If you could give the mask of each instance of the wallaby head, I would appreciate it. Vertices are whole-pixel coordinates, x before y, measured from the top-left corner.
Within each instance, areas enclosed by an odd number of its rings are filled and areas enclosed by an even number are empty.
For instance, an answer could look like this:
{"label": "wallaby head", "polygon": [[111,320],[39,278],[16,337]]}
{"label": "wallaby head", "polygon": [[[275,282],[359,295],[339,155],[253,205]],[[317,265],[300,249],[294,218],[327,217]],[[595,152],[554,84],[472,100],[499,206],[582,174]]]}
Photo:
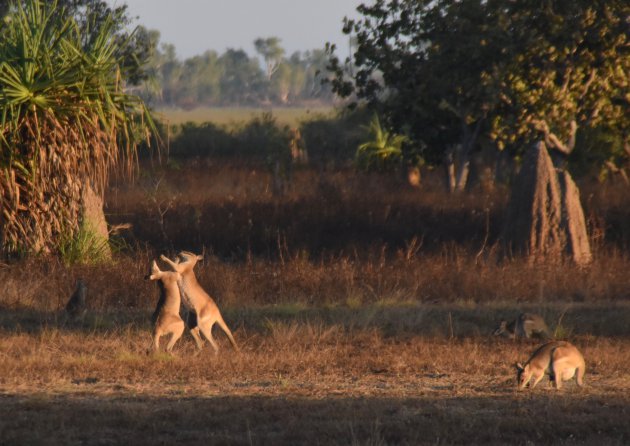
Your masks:
{"label": "wallaby head", "polygon": [[195,266],[198,261],[203,260],[203,255],[197,255],[191,252],[187,251],[181,251],[178,255],[180,261],[180,265],[182,263],[189,265],[191,269]]}
{"label": "wallaby head", "polygon": [[524,366],[520,363],[515,363],[515,367],[517,371],[517,384],[519,389],[522,389],[526,385],[525,378],[529,374],[525,372],[527,371],[525,370],[529,368],[529,363]]}

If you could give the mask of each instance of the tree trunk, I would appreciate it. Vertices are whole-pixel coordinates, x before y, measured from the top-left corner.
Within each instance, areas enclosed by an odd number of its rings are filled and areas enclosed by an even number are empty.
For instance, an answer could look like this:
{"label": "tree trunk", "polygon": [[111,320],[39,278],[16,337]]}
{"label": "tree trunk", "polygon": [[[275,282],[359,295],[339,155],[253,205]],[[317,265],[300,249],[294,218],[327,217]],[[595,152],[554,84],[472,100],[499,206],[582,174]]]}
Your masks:
{"label": "tree trunk", "polygon": [[90,183],[88,181],[84,186],[81,197],[81,205],[79,219],[80,231],[86,231],[85,235],[90,242],[86,248],[91,252],[83,253],[88,256],[92,255],[96,255],[101,259],[111,259],[111,249],[109,245],[109,235],[103,207],[103,201],[101,196],[95,192]]}
{"label": "tree trunk", "polygon": [[449,193],[454,193],[456,189],[457,180],[456,182],[455,163],[454,148],[450,148],[446,153],[445,158],[445,163],[447,179],[447,185]]}
{"label": "tree trunk", "polygon": [[459,164],[459,170],[457,175],[456,192],[463,192],[466,188],[468,180],[470,169],[470,161],[467,154],[462,153],[461,158]]}

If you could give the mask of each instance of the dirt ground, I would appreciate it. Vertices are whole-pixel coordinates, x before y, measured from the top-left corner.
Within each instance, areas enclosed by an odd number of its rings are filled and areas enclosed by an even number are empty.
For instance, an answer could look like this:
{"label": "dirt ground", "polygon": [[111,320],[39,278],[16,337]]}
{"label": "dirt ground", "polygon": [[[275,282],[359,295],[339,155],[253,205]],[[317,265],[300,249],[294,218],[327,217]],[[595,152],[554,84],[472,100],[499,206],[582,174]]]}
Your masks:
{"label": "dirt ground", "polygon": [[482,336],[443,336],[404,331],[392,335],[378,326],[353,327],[314,320],[262,320],[260,328],[235,327],[234,333],[242,351],[233,351],[222,334],[215,331],[222,350],[215,357],[208,346],[197,355],[189,333],[175,346],[175,355],[145,354],[150,342],[150,327],[144,323],[110,323],[105,316],[74,325],[51,321],[6,327],[0,340],[0,444],[85,445],[138,444],[252,444],[256,445],[313,444],[576,444],[621,445],[630,443],[630,377],[627,366],[630,355],[630,338],[619,336],[574,335],[571,340],[583,351],[587,363],[586,386],[580,389],[572,382],[559,392],[544,381],[535,389],[516,391],[514,362],[526,360],[538,341],[515,341]]}

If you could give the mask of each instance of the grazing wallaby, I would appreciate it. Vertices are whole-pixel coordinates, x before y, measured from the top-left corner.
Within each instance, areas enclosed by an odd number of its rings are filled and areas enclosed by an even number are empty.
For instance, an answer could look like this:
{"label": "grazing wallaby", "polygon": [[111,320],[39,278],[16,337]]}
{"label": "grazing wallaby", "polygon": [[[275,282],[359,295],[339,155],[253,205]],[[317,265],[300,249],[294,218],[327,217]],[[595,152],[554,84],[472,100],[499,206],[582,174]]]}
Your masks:
{"label": "grazing wallaby", "polygon": [[533,382],[530,386],[532,389],[541,381],[545,374],[550,375],[550,380],[555,382],[557,390],[562,388],[562,381],[567,381],[576,376],[577,385],[581,387],[583,384],[583,377],[585,373],[585,362],[583,356],[575,346],[567,342],[561,341],[551,341],[539,347],[525,364],[524,366],[519,363],[516,364],[518,385],[519,389],[524,388],[533,377]]}
{"label": "grazing wallaby", "polygon": [[214,301],[203,289],[199,283],[194,273],[193,269],[197,262],[204,257],[187,251],[183,251],[179,253],[179,259],[172,261],[162,254],[161,259],[171,265],[173,269],[181,274],[182,278],[179,283],[181,292],[185,305],[192,310],[188,319],[189,327],[199,349],[201,349],[203,344],[199,333],[200,330],[213,347],[215,354],[218,353],[218,348],[212,336],[212,328],[215,322],[220,326],[227,336],[235,350],[239,350],[230,330],[222,317],[218,307]]}
{"label": "grazing wallaby", "polygon": [[83,279],[79,278],[76,283],[76,287],[67,304],[65,308],[66,313],[73,318],[77,318],[85,314],[87,309],[86,305],[87,293],[87,287]]}
{"label": "grazing wallaby", "polygon": [[502,320],[498,328],[492,333],[496,336],[501,336],[514,338],[524,338],[529,339],[533,337],[537,337],[543,339],[551,339],[552,337],[548,328],[544,320],[540,315],[529,313],[520,313],[516,319],[508,323],[507,321]]}
{"label": "grazing wallaby", "polygon": [[166,347],[166,352],[171,353],[174,346],[178,339],[182,336],[185,326],[184,322],[179,315],[181,298],[178,282],[182,278],[178,272],[166,271],[161,271],[154,260],[151,266],[151,273],[144,278],[153,280],[158,282],[160,293],[158,304],[152,318],[154,326],[153,333],[153,343],[154,351],[159,351],[159,340],[162,335],[172,334],[171,338]]}

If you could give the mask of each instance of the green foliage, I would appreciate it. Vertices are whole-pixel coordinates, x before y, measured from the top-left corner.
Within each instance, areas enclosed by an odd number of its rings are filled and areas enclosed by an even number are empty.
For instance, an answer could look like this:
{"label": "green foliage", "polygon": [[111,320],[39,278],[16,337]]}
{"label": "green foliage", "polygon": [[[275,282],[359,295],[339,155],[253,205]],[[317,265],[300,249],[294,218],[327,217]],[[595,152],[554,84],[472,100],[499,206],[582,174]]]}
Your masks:
{"label": "green foliage", "polygon": [[87,182],[92,183],[97,192],[102,192],[113,167],[122,165],[130,169],[134,166],[137,143],[151,127],[151,119],[141,99],[125,93],[124,84],[127,72],[122,60],[121,43],[118,38],[116,18],[110,15],[103,18],[96,33],[86,36],[73,16],[58,10],[56,2],[44,3],[34,0],[22,2],[11,2],[0,33],[0,106],[1,114],[0,201],[3,217],[0,233],[0,249],[5,252],[54,251],[58,248],[59,236],[67,231],[78,230],[81,190]]}
{"label": "green foliage", "polygon": [[536,140],[544,139],[547,145],[568,155],[573,150],[577,131],[605,127],[621,136],[630,133],[630,59],[628,55],[629,38],[627,21],[630,14],[630,6],[626,1],[585,0],[567,3],[556,2],[541,8],[526,3],[508,2],[502,17],[505,29],[512,39],[509,58],[505,59],[501,75],[500,106],[493,121],[490,135],[500,147],[517,144],[527,146]]}
{"label": "green foliage", "polygon": [[605,123],[611,130],[628,140],[630,115],[629,72],[627,18],[630,14],[630,7],[626,1],[586,0],[571,2],[516,2],[505,0],[418,1],[414,0],[377,0],[358,6],[359,19],[345,20],[343,31],[355,41],[355,52],[343,62],[336,56],[334,45],[328,45],[332,90],[341,96],[365,102],[387,119],[395,132],[406,130],[416,146],[425,146],[427,162],[438,163],[455,146],[459,147],[459,156],[466,159],[479,143],[480,138],[493,141],[499,149],[508,148],[514,153],[528,146],[533,140],[544,138],[549,146],[562,149],[561,144],[572,145],[576,129],[595,128]]}
{"label": "green foliage", "polygon": [[356,161],[359,168],[366,170],[374,169],[379,170],[390,169],[399,166],[402,160],[403,154],[403,146],[408,140],[407,136],[394,133],[384,129],[381,125],[378,115],[374,115],[367,129],[371,139],[359,145],[356,154]]}
{"label": "green foliage", "polygon": [[290,162],[289,135],[289,131],[288,127],[282,127],[278,126],[271,112],[265,112],[249,121],[239,133],[237,140],[242,153],[246,153],[255,158],[263,158],[270,166],[277,161],[284,165]]}
{"label": "green foliage", "polygon": [[171,139],[169,151],[171,156],[178,158],[201,157],[213,157],[224,158],[237,157],[241,155],[237,149],[237,137],[225,127],[216,125],[210,122],[200,123],[187,122],[179,126],[175,125],[171,127]]}
{"label": "green foliage", "polygon": [[111,251],[109,241],[92,228],[87,222],[83,222],[80,226],[78,231],[74,232],[69,232],[61,237],[61,241],[58,248],[60,257],[64,263],[68,266],[76,264],[98,264],[105,263],[111,260]]}
{"label": "green foliage", "polygon": [[344,165],[355,158],[357,148],[365,137],[362,129],[369,119],[364,109],[358,109],[354,111],[342,113],[335,116],[317,116],[303,122],[300,127],[301,135],[309,155],[309,161],[319,166],[336,165]]}

